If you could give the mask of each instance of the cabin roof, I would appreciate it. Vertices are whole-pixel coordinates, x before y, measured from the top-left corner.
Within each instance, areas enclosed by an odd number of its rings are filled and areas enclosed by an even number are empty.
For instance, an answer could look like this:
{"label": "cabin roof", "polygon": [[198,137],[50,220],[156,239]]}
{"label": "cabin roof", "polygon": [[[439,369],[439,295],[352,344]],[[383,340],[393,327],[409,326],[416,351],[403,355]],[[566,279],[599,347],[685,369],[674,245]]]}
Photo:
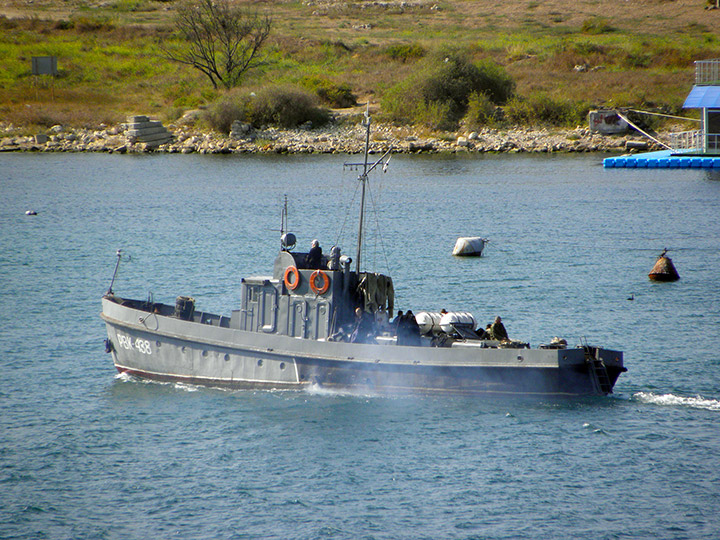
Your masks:
{"label": "cabin roof", "polygon": [[701,86],[695,85],[686,99],[683,105],[683,108],[720,108],[720,86]]}

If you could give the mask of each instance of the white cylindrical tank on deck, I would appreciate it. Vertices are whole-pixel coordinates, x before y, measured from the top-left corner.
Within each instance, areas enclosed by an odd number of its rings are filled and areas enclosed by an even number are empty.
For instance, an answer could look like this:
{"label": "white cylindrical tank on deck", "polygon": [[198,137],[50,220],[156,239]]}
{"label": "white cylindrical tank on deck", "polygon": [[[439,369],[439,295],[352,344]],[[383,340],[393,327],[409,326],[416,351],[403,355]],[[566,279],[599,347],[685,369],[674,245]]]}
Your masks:
{"label": "white cylindrical tank on deck", "polygon": [[444,314],[441,318],[439,324],[443,332],[450,333],[453,331],[453,326],[461,326],[474,329],[476,321],[471,313],[467,312],[450,312]]}
{"label": "white cylindrical tank on deck", "polygon": [[437,334],[441,332],[440,324],[441,314],[436,312],[420,312],[414,316],[418,324],[421,334],[431,334],[429,333]]}

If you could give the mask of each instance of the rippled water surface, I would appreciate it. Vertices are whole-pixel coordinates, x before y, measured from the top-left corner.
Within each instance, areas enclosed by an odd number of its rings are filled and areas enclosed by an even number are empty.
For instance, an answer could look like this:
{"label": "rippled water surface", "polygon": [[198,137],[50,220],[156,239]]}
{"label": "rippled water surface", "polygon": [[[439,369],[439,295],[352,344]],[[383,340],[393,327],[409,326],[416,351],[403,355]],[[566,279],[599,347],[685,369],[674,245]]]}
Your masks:
{"label": "rippled water surface", "polygon": [[[0,538],[386,539],[617,538],[715,539],[720,537],[720,286],[720,175],[699,170],[602,170],[599,156],[392,157],[389,173],[373,176],[365,267],[393,274],[399,308],[470,311],[482,322],[501,314],[511,337],[537,344],[561,335],[574,345],[582,339],[625,351],[626,372],[611,397],[564,401],[446,397],[391,398],[311,392],[226,391],[142,382],[118,376],[104,351],[99,299],[109,285],[118,247],[127,254],[115,284],[118,294],[172,303],[178,294],[195,296],[199,309],[227,314],[238,304],[241,276],[270,274],[277,249],[283,195],[289,196],[290,225],[303,250],[317,237],[327,252],[335,242],[354,257],[357,207],[357,173],[341,168],[347,157],[147,156],[44,154],[3,154],[0,163]],[[491,241],[483,258],[470,260],[449,256],[457,236],[487,236]],[[682,278],[671,284],[651,283],[646,274],[666,246]]]}

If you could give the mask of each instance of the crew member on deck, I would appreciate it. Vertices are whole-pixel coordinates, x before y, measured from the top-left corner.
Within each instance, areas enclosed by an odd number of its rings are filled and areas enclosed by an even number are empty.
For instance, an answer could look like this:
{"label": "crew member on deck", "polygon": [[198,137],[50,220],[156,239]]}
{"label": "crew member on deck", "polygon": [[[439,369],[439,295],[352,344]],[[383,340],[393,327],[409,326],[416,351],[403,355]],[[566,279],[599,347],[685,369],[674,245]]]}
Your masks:
{"label": "crew member on deck", "polygon": [[327,266],[329,270],[337,271],[341,269],[340,264],[341,250],[339,246],[333,246],[331,249],[330,255]]}
{"label": "crew member on deck", "polygon": [[501,317],[497,316],[494,322],[491,326],[490,332],[494,340],[503,341],[509,339],[507,332],[504,326],[501,321]]}
{"label": "crew member on deck", "polygon": [[350,340],[351,343],[370,343],[374,338],[374,318],[369,314],[365,312],[359,307],[355,311],[355,325]]}
{"label": "crew member on deck", "polygon": [[317,239],[314,239],[312,242],[310,251],[308,253],[305,260],[306,267],[310,269],[320,269],[322,262],[322,250]]}

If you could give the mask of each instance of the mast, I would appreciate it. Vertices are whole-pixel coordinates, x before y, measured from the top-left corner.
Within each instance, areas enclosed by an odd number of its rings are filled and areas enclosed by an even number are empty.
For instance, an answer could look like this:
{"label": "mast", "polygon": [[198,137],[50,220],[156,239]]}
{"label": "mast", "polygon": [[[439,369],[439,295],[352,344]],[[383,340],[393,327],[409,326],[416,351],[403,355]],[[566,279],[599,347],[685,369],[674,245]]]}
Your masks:
{"label": "mast", "polygon": [[362,173],[357,177],[362,184],[360,206],[360,214],[358,228],[358,237],[356,259],[356,273],[359,279],[361,268],[361,259],[363,238],[364,218],[366,191],[369,175],[378,165],[382,164],[382,169],[385,173],[389,163],[392,147],[389,148],[378,160],[371,164],[368,163],[370,138],[371,120],[369,113],[369,104],[364,116],[362,124],[366,129],[366,134],[364,158],[363,163],[345,163],[343,167],[352,167],[355,171],[362,165]]}
{"label": "mast", "polygon": [[286,224],[289,230],[289,224],[287,224],[287,196],[285,193],[284,198],[284,204],[281,213],[281,227],[280,231],[281,235],[281,248],[285,247],[284,246],[284,241],[283,237],[285,233]]}
{"label": "mast", "polygon": [[363,172],[358,178],[362,183],[361,193],[360,212],[358,231],[358,238],[356,258],[356,273],[359,279],[361,264],[361,254],[363,234],[364,210],[366,185],[368,174],[368,164],[369,144],[371,120],[369,113],[369,110],[366,110],[363,124],[366,128],[366,140],[363,167]]}
{"label": "mast", "polygon": [[117,249],[116,253],[117,259],[116,264],[108,291],[107,291],[106,295],[113,295],[113,287],[118,271],[120,263],[122,256],[122,249]]}

